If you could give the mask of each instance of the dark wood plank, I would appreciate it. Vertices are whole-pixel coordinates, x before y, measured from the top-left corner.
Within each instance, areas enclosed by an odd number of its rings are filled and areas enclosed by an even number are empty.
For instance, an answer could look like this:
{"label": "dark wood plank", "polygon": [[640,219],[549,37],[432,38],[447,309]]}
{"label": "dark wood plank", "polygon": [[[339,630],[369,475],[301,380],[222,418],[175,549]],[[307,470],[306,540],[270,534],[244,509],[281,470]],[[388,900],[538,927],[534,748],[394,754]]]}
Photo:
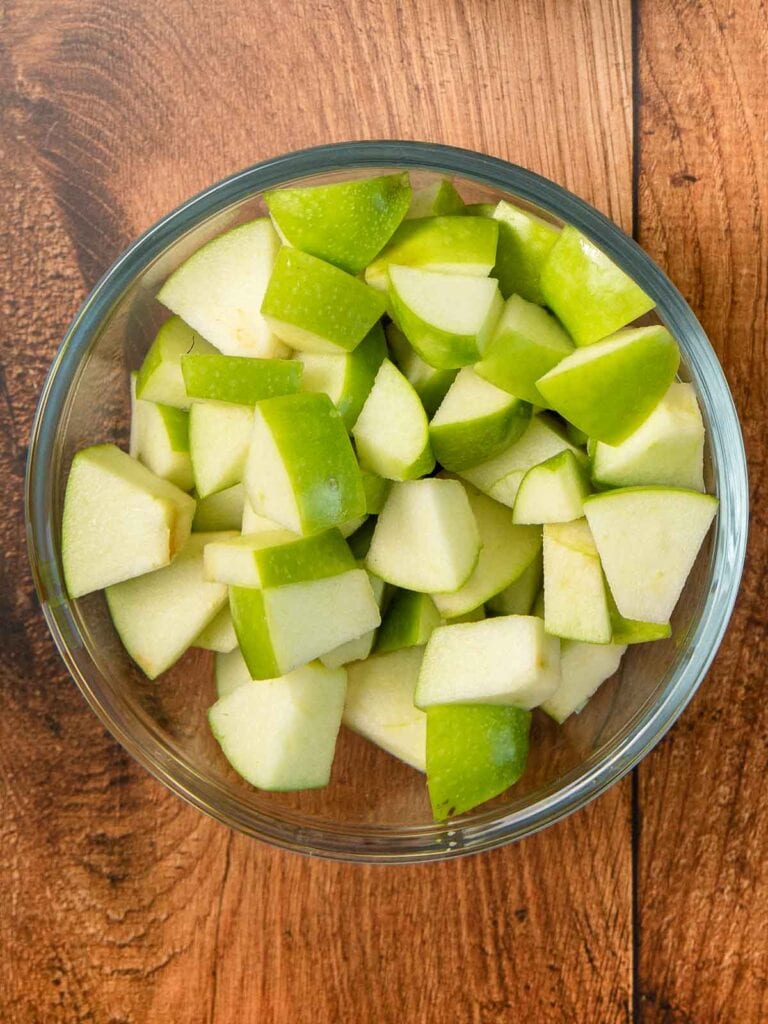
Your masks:
{"label": "dark wood plank", "polygon": [[751,468],[752,525],[747,570],[733,623],[712,671],[680,723],[639,771],[639,979],[642,1022],[760,1022],[768,1019],[768,873],[764,864],[768,840],[768,808],[764,797],[768,760],[768,706],[764,695],[768,642],[764,578],[768,544],[766,451],[768,306],[768,159],[768,13],[764,3],[684,2],[657,3],[640,3],[639,68],[641,87],[639,225],[641,242],[665,267],[696,310],[725,367],[741,415]]}
{"label": "dark wood plank", "polygon": [[5,1024],[141,1024],[171,1017],[177,1024],[362,1020],[494,1023],[513,1019],[611,1024],[629,1019],[631,995],[630,789],[626,783],[557,828],[504,851],[442,866],[399,869],[352,868],[287,856],[235,836],[183,805],[137,768],[98,725],[63,672],[35,607],[24,555],[20,511],[24,448],[35,399],[66,322],[89,286],[130,237],[189,194],[240,166],[291,148],[344,138],[396,137],[436,139],[508,157],[560,180],[629,227],[632,218],[629,0],[463,4],[461,0],[310,2],[279,0],[105,4],[99,0],[28,0],[5,5],[3,35],[1,208],[4,258],[0,266],[3,377],[0,470],[11,513],[0,518],[3,545],[0,671],[0,873],[4,881],[0,912],[0,965],[0,1016]]}

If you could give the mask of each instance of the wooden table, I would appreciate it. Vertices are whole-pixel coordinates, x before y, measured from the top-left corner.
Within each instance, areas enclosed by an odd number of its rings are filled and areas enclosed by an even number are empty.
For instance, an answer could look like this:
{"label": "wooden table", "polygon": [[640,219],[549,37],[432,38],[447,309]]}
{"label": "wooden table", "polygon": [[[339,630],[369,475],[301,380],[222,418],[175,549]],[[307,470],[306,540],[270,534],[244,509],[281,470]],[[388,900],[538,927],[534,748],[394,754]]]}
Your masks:
{"label": "wooden table", "polygon": [[[243,1024],[422,1024],[668,1022],[761,1024],[768,1019],[768,690],[768,621],[763,577],[768,543],[768,326],[768,12],[762,0],[87,0],[6,0],[0,7],[0,233],[0,472],[5,498],[0,569],[0,1020],[5,1024]],[[99,725],[64,672],[36,606],[24,548],[21,499],[26,444],[37,393],[66,325],[89,288],[129,240],[183,198],[242,166],[291,149],[338,139],[425,138],[482,150],[539,170],[592,202],[633,233],[678,284],[704,324],[728,374],[741,413],[751,464],[753,527],[744,589],[726,641],[691,708],[635,775],[562,824],[514,847],[444,865],[394,869],[340,866],[276,852],[231,833],[184,805],[136,766]]]}

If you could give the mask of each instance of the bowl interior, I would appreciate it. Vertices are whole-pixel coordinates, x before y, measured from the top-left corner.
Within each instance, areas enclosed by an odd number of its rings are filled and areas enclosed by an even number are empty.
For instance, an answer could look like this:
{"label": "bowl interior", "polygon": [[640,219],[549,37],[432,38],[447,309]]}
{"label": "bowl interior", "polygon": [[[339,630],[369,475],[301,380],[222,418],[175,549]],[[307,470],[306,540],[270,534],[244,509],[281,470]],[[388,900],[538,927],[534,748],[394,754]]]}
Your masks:
{"label": "bowl interior", "polygon": [[[206,726],[205,713],[215,698],[212,655],[194,649],[158,681],[149,682],[126,655],[114,631],[101,593],[70,603],[62,591],[58,559],[61,511],[68,468],[76,449],[105,440],[127,446],[129,411],[129,373],[138,368],[159,325],[168,314],[154,297],[164,278],[201,244],[230,227],[266,212],[258,194],[245,197],[194,224],[145,264],[90,333],[76,359],[63,353],[48,389],[60,389],[56,422],[43,423],[46,463],[32,468],[41,482],[33,488],[32,499],[46,508],[32,509],[33,518],[43,516],[51,558],[42,558],[38,545],[38,577],[60,647],[86,695],[121,741],[156,773],[195,803],[245,830],[290,845],[350,855],[379,848],[440,856],[471,845],[472,829],[511,819],[523,821],[528,810],[571,786],[603,765],[617,766],[618,754],[690,656],[689,636],[702,616],[712,585],[716,539],[714,531],[706,543],[676,611],[672,639],[630,648],[616,677],[604,685],[583,712],[559,728],[542,713],[535,713],[529,765],[522,782],[494,801],[441,827],[432,823],[423,776],[342,728],[331,785],[322,790],[291,794],[261,792],[247,785],[228,766]],[[453,177],[468,202],[495,201],[504,194],[475,180]],[[306,184],[380,172],[384,168],[358,168],[301,178]],[[694,368],[684,361],[680,376],[698,386],[708,429],[711,411]],[[717,494],[717,469],[710,446],[706,455],[707,488]],[[415,185],[430,182],[434,172],[413,170]],[[556,220],[548,211],[539,209],[541,216]]]}

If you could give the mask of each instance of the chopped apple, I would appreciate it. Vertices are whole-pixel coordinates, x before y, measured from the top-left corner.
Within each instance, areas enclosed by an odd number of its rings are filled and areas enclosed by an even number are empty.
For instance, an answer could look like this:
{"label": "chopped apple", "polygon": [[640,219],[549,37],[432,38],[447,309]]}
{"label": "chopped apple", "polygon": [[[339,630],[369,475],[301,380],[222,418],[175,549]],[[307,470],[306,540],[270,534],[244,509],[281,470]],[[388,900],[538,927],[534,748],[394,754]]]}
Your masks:
{"label": "chopped apple", "polygon": [[237,640],[229,608],[226,603],[221,610],[197,636],[192,645],[198,648],[226,654],[233,651],[237,646]]}
{"label": "chopped apple", "polygon": [[285,529],[281,525],[256,513],[246,494],[244,500],[240,530],[243,535],[248,535],[276,531],[274,530]]}
{"label": "chopped apple", "polygon": [[217,697],[220,699],[227,696],[240,686],[253,682],[239,648],[237,646],[229,653],[217,653],[214,662],[214,675]]}
{"label": "chopped apple", "polygon": [[456,215],[462,215],[465,211],[465,204],[452,182],[444,177],[413,191],[410,205],[405,220],[430,217]]}
{"label": "chopped apple", "polygon": [[609,643],[613,635],[605,583],[599,556],[586,520],[580,519],[573,522],[545,525],[543,529],[543,544],[545,623],[547,632],[552,635],[597,644]]}
{"label": "chopped apple", "polygon": [[72,462],[65,494],[62,531],[62,561],[67,590],[72,599],[163,567],[173,559],[185,544],[190,532],[195,503],[191,497],[167,481],[160,478],[114,445],[107,444],[90,447],[77,452]]}
{"label": "chopped apple", "polygon": [[158,476],[167,480],[185,492],[194,486],[189,444],[189,413],[181,409],[136,398],[133,404],[131,426],[131,454]]}
{"label": "chopped apple", "polygon": [[182,409],[189,409],[191,401],[186,391],[181,365],[182,357],[186,354],[216,354],[217,350],[177,316],[171,316],[160,328],[138,372],[136,379],[136,396],[147,401],[152,401]]}
{"label": "chopped apple", "polygon": [[665,639],[669,638],[672,632],[670,623],[655,623],[629,619],[621,615],[609,590],[607,595],[612,627],[612,643],[629,645]]}
{"label": "chopped apple", "polygon": [[442,618],[431,598],[427,594],[404,590],[395,594],[385,614],[376,639],[376,654],[412,647],[421,647],[425,645],[433,630],[442,624]]}
{"label": "chopped apple", "polygon": [[339,411],[348,430],[352,429],[371,390],[377,373],[388,352],[381,324],[376,324],[358,346],[351,352],[340,354],[318,353],[300,353],[298,357],[304,369],[303,386],[305,391],[320,392],[328,395]]}
{"label": "chopped apple", "polygon": [[564,640],[561,644],[561,683],[558,690],[540,706],[548,715],[561,724],[572,714],[580,711],[601,685],[617,671],[627,646],[614,643],[595,644]]}
{"label": "chopped apple", "polygon": [[487,603],[488,610],[495,615],[521,615],[538,614],[531,610],[541,587],[543,576],[543,561],[540,553],[515,581],[509,584],[504,590],[490,598]]}
{"label": "chopped apple", "polygon": [[[329,668],[333,668],[354,663],[368,658],[373,647],[378,631],[374,628],[354,639],[350,640],[321,656],[320,660]],[[387,590],[387,586],[384,581],[369,573],[369,579],[373,593],[380,610],[382,609]]]}
{"label": "chopped apple", "polygon": [[207,399],[244,405],[253,405],[261,399],[294,393],[300,390],[302,377],[302,365],[296,360],[225,356],[220,353],[210,354],[193,353],[182,356],[181,365],[187,395],[193,399]]}
{"label": "chopped apple", "polygon": [[584,514],[583,507],[584,499],[591,491],[584,471],[573,451],[566,449],[528,470],[520,484],[514,504],[514,522],[520,524],[563,523],[582,518]]}
{"label": "chopped apple", "polygon": [[189,414],[189,441],[195,488],[201,498],[229,488],[242,481],[253,428],[254,411],[252,407],[220,402],[194,402]]}
{"label": "chopped apple", "polygon": [[422,360],[403,333],[394,323],[389,323],[385,329],[388,343],[395,363],[417,392],[427,415],[432,416],[439,406],[458,373],[455,369],[444,370],[434,368]]}
{"label": "chopped apple", "polygon": [[498,278],[502,294],[505,298],[515,294],[530,302],[544,305],[546,301],[541,286],[541,275],[543,266],[560,233],[558,227],[530,212],[514,206],[503,199],[494,209],[493,216],[499,223],[498,258],[493,273]]}
{"label": "chopped apple", "polygon": [[332,576],[355,568],[355,560],[338,529],[331,529],[302,538],[284,529],[274,531],[224,539],[210,544],[205,548],[204,561],[206,578],[239,587],[279,587],[298,582]]}
{"label": "chopped apple", "polygon": [[212,532],[230,530],[240,530],[244,513],[245,493],[243,485],[239,483],[211,495],[198,501],[192,525],[193,532]]}

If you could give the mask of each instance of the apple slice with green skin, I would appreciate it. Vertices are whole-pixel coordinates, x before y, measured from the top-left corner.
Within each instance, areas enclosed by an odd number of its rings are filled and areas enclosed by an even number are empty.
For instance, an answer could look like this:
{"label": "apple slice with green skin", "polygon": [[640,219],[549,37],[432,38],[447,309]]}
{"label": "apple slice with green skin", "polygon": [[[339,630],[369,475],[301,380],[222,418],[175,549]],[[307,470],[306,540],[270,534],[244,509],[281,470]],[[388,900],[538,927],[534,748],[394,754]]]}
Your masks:
{"label": "apple slice with green skin", "polygon": [[496,386],[533,404],[542,406],[547,405],[535,382],[573,351],[573,344],[557,321],[544,309],[514,294],[507,300],[503,312],[481,361],[474,366],[478,375]]}
{"label": "apple slice with green skin", "polygon": [[274,530],[285,529],[281,525],[258,514],[254,510],[246,494],[244,500],[240,530],[243,535],[248,535],[276,531]]}
{"label": "apple slice with green skin", "polygon": [[189,441],[195,488],[201,498],[229,488],[242,481],[253,429],[254,411],[252,407],[220,402],[205,401],[194,403],[189,414]]}
{"label": "apple slice with green skin", "polygon": [[348,430],[352,429],[372,388],[378,370],[388,353],[382,327],[377,323],[363,340],[353,351],[342,355],[322,353],[300,353],[298,357],[303,367],[303,390],[328,394],[339,411]]}
{"label": "apple slice with green skin", "polygon": [[383,248],[407,213],[410,205],[412,192],[407,172],[312,187],[279,189],[265,193],[265,202],[278,228],[291,245],[335,265],[351,274],[359,274]]}
{"label": "apple slice with green skin", "polygon": [[165,566],[174,558],[188,540],[196,502],[177,487],[153,474],[148,469],[111,443],[83,449],[74,455],[67,482],[64,503],[62,530],[62,561],[67,590],[72,599]]}
{"label": "apple slice with green skin", "polygon": [[376,628],[380,622],[380,613],[367,573],[359,568],[332,576],[268,589],[230,587],[230,607],[239,645],[253,679],[269,679],[290,671]]}
{"label": "apple slice with green skin", "polygon": [[227,696],[240,686],[253,683],[239,648],[237,646],[229,653],[217,653],[214,662],[214,676],[217,698],[220,699]]}
{"label": "apple slice with green skin", "polygon": [[253,405],[261,399],[294,393],[300,390],[302,379],[302,364],[296,360],[225,356],[220,353],[210,354],[192,354],[182,356],[181,363],[183,377],[188,396],[193,399],[207,399],[243,405]]}
{"label": "apple slice with green skin", "polygon": [[520,437],[528,425],[531,415],[530,405],[482,379],[469,366],[460,370],[429,425],[429,433],[432,449],[437,460],[445,469],[456,471],[470,467],[493,457]]}
{"label": "apple slice with green skin", "polygon": [[378,515],[383,508],[392,486],[392,481],[362,468],[361,475],[366,502],[366,510],[369,515]]}
{"label": "apple slice with green skin", "polygon": [[680,355],[677,345],[669,332],[661,325],[624,330],[611,337],[574,352],[536,382],[548,405],[592,438],[613,445],[618,445],[637,429],[652,412],[673,381],[679,365]]}
{"label": "apple slice with green skin", "polygon": [[430,445],[429,426],[423,406],[413,387],[391,361],[385,359],[380,366],[369,394],[352,431],[359,460],[362,467],[384,478],[400,481],[418,478],[432,471],[435,462]]}
{"label": "apple slice with green skin", "polygon": [[474,363],[481,357],[502,312],[503,305],[497,282],[491,278],[434,272],[423,269],[391,264],[389,268],[390,296],[396,321],[411,344],[424,361],[437,369],[451,369]]}
{"label": "apple slice with green skin", "polygon": [[670,623],[654,623],[628,619],[622,616],[619,612],[612,595],[608,589],[608,602],[613,634],[612,643],[628,645],[666,639],[670,637],[672,632]]}
{"label": "apple slice with green skin", "polygon": [[611,335],[654,308],[655,302],[596,245],[572,226],[565,226],[551,248],[541,271],[541,289],[545,302],[563,324],[577,345],[589,345]]}
{"label": "apple slice with green skin", "polygon": [[271,791],[291,791],[323,787],[329,782],[346,692],[346,673],[343,669],[330,670],[314,662],[280,677],[239,686],[209,709],[208,718],[211,729],[230,765],[248,782],[261,789]]}
{"label": "apple slice with green skin", "polygon": [[284,248],[279,252],[261,307],[262,313],[277,335],[293,348],[305,352],[339,354],[353,350],[369,332],[385,311],[386,303],[382,296],[362,282],[334,266],[299,250]]}
{"label": "apple slice with green skin", "polygon": [[442,370],[434,368],[421,359],[403,333],[394,323],[389,323],[385,329],[388,343],[394,362],[416,390],[428,416],[433,416],[456,377],[457,369]]}
{"label": "apple slice with green skin", "polygon": [[571,522],[545,525],[543,529],[543,544],[545,623],[547,632],[554,636],[597,644],[609,643],[612,638],[612,629],[607,593],[599,556],[586,520],[581,519]]}
{"label": "apple slice with green skin", "polygon": [[705,491],[703,474],[705,430],[693,386],[686,383],[673,383],[659,403],[643,423],[618,446],[613,447],[601,442],[595,444],[591,453],[593,479],[599,484],[610,487],[653,484]]}
{"label": "apple slice with green skin", "polygon": [[528,757],[531,712],[514,707],[471,705],[446,705],[429,708],[426,715],[427,781],[433,816],[439,821],[458,815],[504,792],[522,776]]}
{"label": "apple slice with green skin", "polygon": [[336,575],[354,568],[356,562],[338,529],[330,529],[304,538],[283,529],[274,531],[232,538],[209,544],[205,550],[204,561],[206,578],[234,586],[268,588]]}
{"label": "apple slice with green skin", "polygon": [[487,277],[493,268],[496,258],[498,227],[494,221],[483,218],[460,216],[438,216],[404,222],[397,230],[389,243],[366,270],[365,278],[368,285],[385,292],[389,285],[388,269],[394,264],[455,275]]}
{"label": "apple slice with green skin", "polygon": [[499,224],[499,235],[497,259],[493,274],[499,281],[501,292],[505,298],[515,294],[530,302],[544,305],[546,301],[541,285],[542,269],[560,234],[559,228],[530,212],[514,206],[503,199],[494,209],[493,216]]}
{"label": "apple slice with green skin", "polygon": [[396,593],[383,619],[376,641],[376,654],[412,647],[421,647],[425,645],[433,630],[442,624],[443,620],[431,598],[427,594],[404,590]]}
{"label": "apple slice with green skin", "polygon": [[589,483],[580,462],[572,451],[567,449],[530,469],[522,479],[515,501],[513,513],[514,522],[520,524],[564,523],[583,518],[583,502],[590,492]]}
{"label": "apple slice with green skin", "polygon": [[196,637],[192,646],[202,649],[226,654],[233,651],[237,646],[237,640],[229,608],[226,603],[221,610],[215,617]]}
{"label": "apple slice with green skin", "polygon": [[544,414],[534,415],[523,435],[497,456],[474,466],[460,471],[460,475],[495,500],[510,507],[514,506],[519,487],[528,470],[564,450],[572,450],[578,459],[586,460],[585,456],[566,439],[558,423],[551,417]]}
{"label": "apple slice with green skin", "polygon": [[417,706],[424,708],[445,704],[499,704],[531,709],[550,697],[560,684],[559,659],[559,640],[545,633],[543,620],[530,616],[504,616],[477,622],[447,625],[434,630],[427,644],[415,696]]}
{"label": "apple slice with green skin", "polygon": [[366,514],[365,495],[357,460],[340,414],[326,394],[301,393],[262,401],[255,408],[254,426],[244,476],[247,494],[255,512],[296,533],[308,534],[342,524]]}
{"label": "apple slice with green skin", "polygon": [[626,647],[622,644],[594,644],[566,640],[561,643],[561,685],[555,693],[541,705],[541,709],[561,725],[572,714],[580,711],[601,685],[617,671]]}
{"label": "apple slice with green skin", "polygon": [[158,294],[158,299],[225,355],[276,358],[288,355],[289,350],[275,335],[261,314],[260,307],[281,243],[269,219],[260,218],[232,229],[208,242],[189,257],[167,280]]}
{"label": "apple slice with green skin", "polygon": [[610,589],[620,614],[630,620],[665,625],[670,617],[716,513],[718,502],[714,497],[691,490],[648,486],[618,489],[591,496],[585,502],[585,511]]}
{"label": "apple slice with green skin", "polygon": [[348,683],[342,724],[421,772],[426,770],[426,714],[414,706],[413,699],[424,648],[410,647],[356,662],[348,666]]}
{"label": "apple slice with green skin", "polygon": [[434,604],[444,619],[453,619],[476,609],[519,577],[540,554],[542,542],[541,529],[535,526],[516,526],[511,510],[470,487],[466,487],[467,495],[479,532],[481,548],[477,564],[467,581],[455,592],[433,595]]}
{"label": "apple slice with green skin", "polygon": [[442,216],[459,216],[464,214],[466,208],[463,200],[450,179],[442,178],[413,191],[410,205],[405,220]]}
{"label": "apple slice with green skin", "polygon": [[543,561],[540,553],[516,580],[507,586],[504,590],[490,598],[487,604],[488,610],[495,615],[524,615],[535,614],[532,610],[532,606],[541,587],[543,578]]}
{"label": "apple slice with green skin", "polygon": [[194,532],[212,532],[230,530],[241,530],[242,519],[244,513],[245,493],[243,485],[239,483],[222,491],[212,494],[205,498],[198,500],[192,526]]}
{"label": "apple slice with green skin", "polygon": [[136,394],[138,398],[156,402],[182,409],[189,409],[191,401],[186,391],[181,364],[182,357],[187,354],[216,354],[218,350],[207,342],[178,316],[171,316],[160,328],[138,372],[136,379]]}
{"label": "apple slice with green skin", "polygon": [[476,565],[480,550],[480,540],[476,522],[464,487],[456,480],[428,478],[395,484],[377,521],[366,560],[367,568],[377,576],[401,588],[428,593],[455,591],[465,583]]}
{"label": "apple slice with green skin", "polygon": [[227,603],[227,587],[223,584],[205,580],[203,569],[203,552],[205,545],[226,535],[200,533],[191,535],[171,564],[155,571],[108,587],[105,592],[108,606],[114,626],[127,652],[149,678],[154,679],[177,661]]}
{"label": "apple slice with green skin", "polygon": [[131,454],[157,475],[185,491],[192,490],[193,476],[189,440],[189,413],[179,408],[136,398],[133,403],[131,425]]}
{"label": "apple slice with green skin", "polygon": [[[335,668],[361,661],[368,658],[374,645],[377,633],[377,629],[372,629],[357,638],[350,640],[320,657],[321,662],[329,668]],[[381,612],[387,591],[387,584],[383,581],[369,573],[369,579],[374,596]]]}

